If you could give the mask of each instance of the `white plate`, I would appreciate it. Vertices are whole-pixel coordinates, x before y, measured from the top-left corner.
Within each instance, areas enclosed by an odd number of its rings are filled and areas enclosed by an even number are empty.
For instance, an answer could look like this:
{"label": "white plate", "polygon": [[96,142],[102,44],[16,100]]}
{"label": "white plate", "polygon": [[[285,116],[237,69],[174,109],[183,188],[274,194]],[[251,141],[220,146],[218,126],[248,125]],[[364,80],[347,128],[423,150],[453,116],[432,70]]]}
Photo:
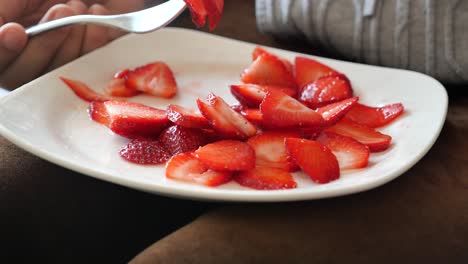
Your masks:
{"label": "white plate", "polygon": [[[401,101],[406,108],[406,113],[396,121],[382,130],[393,137],[393,144],[388,151],[372,155],[369,168],[345,172],[339,180],[323,185],[314,184],[303,174],[294,174],[299,187],[292,190],[270,191],[260,191],[243,188],[233,181],[216,189],[168,180],[164,176],[164,166],[141,166],[128,163],[119,157],[118,151],[128,140],[115,135],[106,128],[90,120],[87,113],[88,104],[78,98],[58,80],[59,75],[80,80],[99,90],[109,81],[113,73],[124,68],[130,68],[154,61],[166,61],[173,69],[180,87],[179,95],[172,101],[141,96],[132,99],[155,107],[164,108],[169,102],[194,107],[197,96],[203,98],[211,91],[232,103],[236,102],[229,92],[228,85],[238,83],[240,72],[251,63],[251,53],[255,45],[214,36],[209,34],[183,29],[167,28],[150,34],[128,36],[52,72],[14,91],[0,100],[0,133],[18,146],[40,157],[69,169],[100,179],[144,191],[163,195],[208,200],[231,201],[288,201],[314,199],[344,195],[374,188],[388,182],[405,172],[424,156],[438,137],[446,116],[448,100],[444,87],[434,79],[418,73],[357,64],[320,58],[324,62],[344,73],[351,79],[356,93],[364,103],[379,105]],[[277,55],[291,59],[300,54],[271,48]]]}

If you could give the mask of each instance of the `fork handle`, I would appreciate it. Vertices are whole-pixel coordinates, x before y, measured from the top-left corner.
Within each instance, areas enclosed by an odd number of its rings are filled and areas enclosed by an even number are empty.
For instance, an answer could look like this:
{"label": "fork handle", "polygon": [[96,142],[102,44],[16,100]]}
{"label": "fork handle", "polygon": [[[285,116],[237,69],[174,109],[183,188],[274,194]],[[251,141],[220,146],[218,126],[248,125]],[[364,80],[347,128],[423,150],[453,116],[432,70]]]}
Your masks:
{"label": "fork handle", "polygon": [[26,30],[27,35],[30,37],[52,30],[72,25],[77,24],[93,24],[107,26],[116,27],[120,28],[115,24],[114,15],[109,16],[95,15],[78,15],[76,16],[72,16],[59,19],[39,24],[38,24],[27,29]]}

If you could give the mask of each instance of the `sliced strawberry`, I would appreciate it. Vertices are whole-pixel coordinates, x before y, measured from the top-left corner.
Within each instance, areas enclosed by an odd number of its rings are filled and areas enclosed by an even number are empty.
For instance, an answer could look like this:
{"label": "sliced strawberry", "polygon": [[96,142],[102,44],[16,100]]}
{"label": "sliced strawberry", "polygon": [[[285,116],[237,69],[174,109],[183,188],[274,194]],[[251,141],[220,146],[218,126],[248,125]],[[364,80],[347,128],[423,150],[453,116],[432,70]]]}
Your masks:
{"label": "sliced strawberry", "polygon": [[128,74],[130,73],[130,70],[128,69],[124,69],[119,71],[114,74],[113,79],[126,79]]}
{"label": "sliced strawberry", "polygon": [[241,111],[240,110],[240,114],[245,117],[245,118],[251,122],[261,126],[265,125],[262,113],[261,112],[259,109],[246,109]]}
{"label": "sliced strawberry", "polygon": [[302,90],[299,95],[299,100],[306,105],[314,109],[325,105],[343,100],[349,98],[353,96],[353,91],[350,83],[346,76],[342,75],[331,75],[322,77],[315,81],[305,86]]}
{"label": "sliced strawberry", "polygon": [[259,46],[256,46],[252,53],[252,61],[254,61],[259,57],[262,55],[266,54],[274,56],[274,55],[269,52],[265,49]]}
{"label": "sliced strawberry", "polygon": [[111,117],[110,117],[105,105],[103,102],[95,101],[89,105],[88,112],[92,120],[96,122],[106,126],[109,127],[111,122]]}
{"label": "sliced strawberry", "polygon": [[231,85],[230,88],[232,95],[243,105],[249,108],[258,108],[260,104],[266,95],[267,92],[272,90],[277,91],[281,91],[288,95],[292,97],[296,95],[296,90],[289,87],[269,85],[240,84],[242,85]]}
{"label": "sliced strawberry", "polygon": [[199,99],[197,99],[198,108],[202,114],[209,122],[214,129],[220,134],[224,137],[229,138],[234,138],[241,137],[242,133],[224,117],[212,106],[205,103]]}
{"label": "sliced strawberry", "polygon": [[338,179],[340,175],[339,165],[337,159],[331,151],[325,146],[315,141],[303,139],[291,138],[287,138],[285,141],[286,149],[292,158],[305,173],[309,175],[312,181],[323,184]]}
{"label": "sliced strawberry", "polygon": [[174,125],[163,130],[159,136],[159,140],[166,150],[173,156],[181,153],[190,152],[194,151],[205,144],[207,140],[202,130],[183,127],[182,126]]}
{"label": "sliced strawberry", "polygon": [[167,107],[166,112],[169,120],[176,124],[184,127],[193,128],[207,128],[210,126],[208,121],[199,111],[186,108],[178,105],[171,104]]}
{"label": "sliced strawberry", "polygon": [[319,126],[322,124],[323,120],[322,116],[318,113],[304,105],[295,99],[279,91],[269,91],[260,106],[260,109],[265,123],[274,128],[304,127],[311,128]]}
{"label": "sliced strawberry", "polygon": [[246,107],[240,104],[236,104],[234,105],[230,105],[230,108],[234,110],[234,111],[239,113],[244,110],[247,109]]}
{"label": "sliced strawberry", "polygon": [[284,142],[285,138],[300,138],[301,134],[297,131],[268,131],[250,138],[247,142],[255,151],[256,157],[256,166],[265,166],[278,168],[289,171],[293,171],[297,169],[297,165],[295,163],[291,158],[287,152]]}
{"label": "sliced strawberry", "polygon": [[255,135],[257,131],[256,127],[252,124],[240,114],[232,109],[222,98],[210,93],[208,97],[208,100],[213,107],[221,116],[225,118],[239,131],[238,136],[240,138],[247,138]]}
{"label": "sliced strawberry", "polygon": [[243,171],[253,169],[255,166],[255,153],[251,146],[244,142],[231,140],[224,140],[206,145],[200,148],[194,152],[195,156],[199,160],[209,168],[214,170],[223,171]]}
{"label": "sliced strawberry", "polygon": [[131,71],[129,69],[125,69],[115,73],[113,78],[105,89],[104,92],[109,95],[111,96],[122,97],[131,97],[140,94],[141,92],[135,89],[131,88],[126,85],[126,80],[128,76],[128,75]]}
{"label": "sliced strawberry", "polygon": [[383,126],[388,124],[398,117],[404,112],[404,108],[401,103],[397,103],[378,107],[371,107],[361,104],[356,104],[345,117],[359,124],[374,128]]}
{"label": "sliced strawberry", "polygon": [[365,145],[352,138],[344,136],[331,132],[323,132],[316,140],[330,149],[336,157],[338,161],[341,170],[350,169],[357,169],[366,167],[368,163],[370,152],[369,148]]}
{"label": "sliced strawberry", "polygon": [[[257,46],[254,50],[252,54],[252,60],[254,61],[260,56],[266,54],[273,56],[276,56],[274,55],[265,49],[259,46]],[[280,59],[286,68],[289,72],[293,73],[294,66],[293,65],[289,60],[277,57]]]}
{"label": "sliced strawberry", "polygon": [[157,137],[162,130],[167,127],[170,123],[166,115],[165,111],[136,103],[121,101],[111,100],[109,101],[101,102],[95,101],[91,103],[89,110],[91,116],[95,121],[107,126],[115,133],[129,138],[150,137]]}
{"label": "sliced strawberry", "polygon": [[280,59],[273,55],[263,54],[256,59],[243,73],[241,77],[241,81],[245,83],[263,85],[275,85],[296,88],[296,83],[294,78],[291,72],[289,72]]}
{"label": "sliced strawberry", "polygon": [[132,71],[128,73],[126,82],[126,86],[132,89],[141,91],[145,93],[160,97],[167,98],[171,98],[176,95],[177,91],[177,84],[172,71],[171,70],[168,65],[162,62],[156,62],[139,67]]}
{"label": "sliced strawberry", "polygon": [[294,180],[291,174],[287,171],[281,169],[261,166],[258,166],[251,170],[242,172],[234,176],[234,180],[243,186],[255,189],[262,190],[271,190],[290,189],[297,188],[297,184]]}
{"label": "sliced strawberry", "polygon": [[351,97],[353,98],[346,99],[335,103],[329,104],[323,107],[317,109],[316,111],[321,114],[324,120],[324,127],[331,126],[333,125],[342,119],[357,103],[359,99],[358,97]]}
{"label": "sliced strawberry", "polygon": [[161,164],[167,162],[171,157],[171,156],[162,145],[158,140],[144,139],[135,139],[131,141],[125,146],[121,149],[119,153],[121,157],[133,163],[152,165]]}
{"label": "sliced strawberry", "polygon": [[324,76],[331,75],[339,75],[340,73],[330,67],[325,65],[326,64],[321,63],[314,59],[303,57],[296,57],[295,62],[295,75],[297,84],[300,89],[307,85],[315,81]]}
{"label": "sliced strawberry", "polygon": [[79,97],[84,100],[89,102],[96,101],[106,101],[112,99],[104,95],[98,93],[93,90],[87,85],[84,83],[80,81],[68,79],[63,77],[60,77],[61,80]]}
{"label": "sliced strawberry", "polygon": [[208,99],[210,105],[205,104],[201,100],[197,100],[200,111],[205,118],[209,121],[213,128],[224,136],[229,138],[244,139],[255,135],[257,131],[256,127],[252,124],[240,114],[235,111],[221,98],[213,94],[209,94]]}
{"label": "sliced strawberry", "polygon": [[198,27],[203,27],[206,23],[206,18],[208,14],[207,10],[206,9],[204,0],[184,0],[186,3],[190,11],[193,23]]}
{"label": "sliced strawberry", "polygon": [[213,187],[226,183],[230,181],[232,177],[232,172],[225,171],[221,172],[208,169],[203,163],[198,160],[190,153],[182,153],[172,157],[169,161],[166,166],[166,177],[170,179],[203,185]]}
{"label": "sliced strawberry", "polygon": [[335,133],[353,138],[358,141],[368,146],[371,152],[377,152],[386,150],[390,146],[392,138],[373,129],[356,123],[350,120],[343,119],[335,125],[325,130],[330,131]]}
{"label": "sliced strawberry", "polygon": [[224,1],[222,0],[204,0],[205,7],[207,11],[209,20],[209,28],[212,32],[214,30],[220,21],[223,10],[224,5]]}
{"label": "sliced strawberry", "polygon": [[110,96],[121,97],[132,97],[137,95],[141,93],[140,91],[129,88],[126,85],[126,80],[124,79],[120,79],[114,78],[116,79],[112,79],[104,90],[104,93]]}

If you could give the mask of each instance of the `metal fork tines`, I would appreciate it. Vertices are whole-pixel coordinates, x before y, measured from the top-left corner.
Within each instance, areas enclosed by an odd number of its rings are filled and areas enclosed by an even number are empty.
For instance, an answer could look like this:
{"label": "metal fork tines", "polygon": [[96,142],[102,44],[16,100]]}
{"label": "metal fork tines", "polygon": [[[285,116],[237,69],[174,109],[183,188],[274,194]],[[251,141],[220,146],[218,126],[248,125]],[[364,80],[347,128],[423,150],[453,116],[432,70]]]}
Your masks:
{"label": "metal fork tines", "polygon": [[161,4],[141,11],[119,15],[111,15],[107,16],[97,15],[82,15],[67,17],[43,23],[36,25],[27,29],[26,33],[31,37],[44,32],[63,27],[75,24],[92,24],[113,27],[129,32],[138,33],[144,33],[156,30],[165,26],[175,19],[179,14],[183,12],[186,7],[184,0],[171,0]]}

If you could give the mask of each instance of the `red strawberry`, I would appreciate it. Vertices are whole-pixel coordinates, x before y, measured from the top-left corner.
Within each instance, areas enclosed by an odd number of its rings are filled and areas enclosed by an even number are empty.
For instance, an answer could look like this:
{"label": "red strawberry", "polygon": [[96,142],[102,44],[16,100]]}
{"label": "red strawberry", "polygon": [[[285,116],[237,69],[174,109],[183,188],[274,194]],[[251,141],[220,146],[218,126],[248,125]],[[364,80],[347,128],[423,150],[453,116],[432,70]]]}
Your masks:
{"label": "red strawberry", "polygon": [[207,13],[209,20],[209,28],[212,32],[216,27],[217,25],[220,21],[223,10],[224,4],[224,0],[204,0],[205,7],[207,11]]}
{"label": "red strawberry", "polygon": [[360,104],[356,104],[345,117],[359,124],[374,128],[383,126],[388,124],[399,116],[404,112],[404,106],[400,103],[392,104],[380,107],[371,107],[364,105]]}
{"label": "red strawberry", "polygon": [[92,119],[107,126],[115,133],[129,138],[150,137],[154,137],[158,136],[160,132],[170,124],[170,122],[167,117],[165,111],[136,103],[121,101],[111,100],[109,101],[101,102],[95,101],[91,103],[89,110]]}
{"label": "red strawberry", "polygon": [[117,79],[117,78],[111,80],[108,85],[104,90],[104,93],[111,96],[120,97],[132,97],[137,95],[141,92],[127,87],[126,84],[126,80],[124,79]]}
{"label": "red strawberry", "polygon": [[171,70],[168,65],[162,62],[156,62],[143,66],[139,67],[132,71],[128,73],[126,82],[126,86],[131,89],[137,90],[156,96],[166,98],[170,98],[176,95],[177,89],[177,85],[173,74]]}
{"label": "red strawberry", "polygon": [[269,52],[265,49],[259,46],[256,46],[252,53],[252,61],[254,61],[260,56],[266,54],[274,56],[274,55]]}
{"label": "red strawberry", "polygon": [[88,110],[89,113],[91,118],[96,122],[106,126],[109,127],[111,122],[111,119],[104,103],[102,102],[95,101],[90,104]]}
{"label": "red strawberry", "polygon": [[198,106],[203,116],[208,119],[213,128],[224,136],[230,138],[244,139],[255,135],[257,131],[255,126],[252,124],[240,114],[235,111],[221,98],[211,93],[208,98],[210,105],[205,104],[201,100],[197,99]]}
{"label": "red strawberry", "polygon": [[241,115],[251,122],[261,126],[265,125],[262,113],[261,112],[259,109],[245,109],[240,112]]}
{"label": "red strawberry", "polygon": [[139,94],[141,92],[140,91],[130,88],[126,86],[126,81],[127,77],[130,72],[130,70],[129,69],[125,69],[115,73],[115,74],[113,78],[105,89],[104,92],[109,95],[111,96],[122,97],[131,97]]}
{"label": "red strawberry", "polygon": [[131,141],[124,147],[119,152],[120,156],[128,161],[135,163],[142,164],[152,165],[165,163],[167,161],[171,158],[171,156],[162,145],[158,140],[144,139],[135,139]]}
{"label": "red strawberry", "polygon": [[296,81],[299,88],[302,88],[307,85],[315,81],[324,76],[331,75],[336,75],[341,74],[333,69],[313,59],[304,57],[296,57],[295,62],[295,71]]}
{"label": "red strawberry", "polygon": [[340,169],[354,169],[363,168],[367,166],[369,158],[370,152],[369,148],[365,145],[359,142],[352,138],[344,136],[331,132],[323,132],[316,140],[330,149],[336,157],[339,163]]}
{"label": "red strawberry", "polygon": [[119,71],[114,74],[113,79],[126,79],[128,74],[129,72],[130,74],[130,70],[129,69],[126,69]]}
{"label": "red strawberry", "polygon": [[258,166],[251,170],[242,172],[234,176],[234,180],[243,186],[255,189],[262,190],[268,190],[291,189],[296,188],[297,184],[290,173],[284,170],[276,168],[260,166]]}
{"label": "red strawberry", "polygon": [[243,73],[241,77],[241,81],[245,83],[263,85],[275,85],[296,88],[296,83],[292,74],[276,56],[265,54],[263,54],[256,59]]}
{"label": "red strawberry", "polygon": [[[273,56],[276,56],[274,55],[265,49],[259,46],[257,46],[254,50],[252,54],[252,60],[254,61],[260,56],[266,54]],[[292,73],[294,68],[293,64],[288,60],[287,59],[279,58],[277,59],[280,59],[288,71]]]}
{"label": "red strawberry", "polygon": [[239,113],[244,110],[247,109],[246,107],[240,104],[236,104],[234,105],[230,105],[230,108],[234,110],[234,111]]}
{"label": "red strawberry", "polygon": [[223,171],[243,171],[253,169],[255,166],[255,153],[251,146],[244,142],[231,140],[224,140],[206,145],[200,148],[194,152],[195,156],[199,160],[209,168],[214,170]]}
{"label": "red strawberry", "polygon": [[341,135],[350,137],[368,146],[371,152],[376,152],[385,150],[390,146],[392,138],[373,129],[356,123],[350,120],[343,119],[335,125],[327,129],[327,130]]}
{"label": "red strawberry", "polygon": [[192,152],[204,145],[206,141],[205,136],[202,130],[196,129],[187,128],[180,126],[175,125],[167,128],[161,132],[159,136],[159,140],[168,152],[173,156],[182,153],[188,152]]}
{"label": "red strawberry", "polygon": [[208,120],[198,111],[190,109],[185,108],[181,106],[172,104],[167,107],[166,112],[169,120],[176,124],[184,127],[193,128],[208,128],[209,124]]}
{"label": "red strawberry", "polygon": [[323,184],[338,179],[340,175],[339,165],[337,160],[333,153],[325,146],[315,141],[303,139],[291,138],[287,138],[285,141],[286,149],[292,158],[305,173],[309,175],[312,181]]}
{"label": "red strawberry", "polygon": [[208,13],[205,6],[204,0],[184,0],[186,3],[190,11],[193,23],[198,27],[203,27],[206,23],[206,18],[208,14]]}
{"label": "red strawberry", "polygon": [[104,95],[97,93],[84,83],[76,80],[73,80],[62,77],[59,78],[79,97],[84,100],[89,102],[96,101],[106,101],[112,99]]}
{"label": "red strawberry", "polygon": [[313,110],[305,106],[295,99],[279,91],[269,91],[260,106],[261,113],[263,114],[263,118],[266,124],[267,124],[271,127],[278,128],[301,127],[313,128],[322,125],[323,119],[321,115]]}
{"label": "red strawberry", "polygon": [[296,90],[289,87],[279,86],[264,85],[244,84],[240,85],[231,85],[230,88],[232,95],[243,105],[250,108],[258,108],[260,104],[266,95],[267,92],[272,90],[277,91],[281,91],[290,96],[296,96]]}
{"label": "red strawberry", "polygon": [[247,142],[255,151],[256,157],[256,166],[265,166],[278,168],[289,171],[293,171],[297,169],[297,165],[293,162],[291,158],[287,152],[284,142],[285,138],[300,138],[300,133],[296,131],[268,131],[250,138]]}
{"label": "red strawberry", "polygon": [[338,122],[340,120],[352,109],[352,107],[356,105],[359,99],[358,97],[351,97],[353,98],[346,99],[335,103],[329,104],[323,107],[317,109],[316,111],[321,114],[324,120],[324,126],[331,126]]}
{"label": "red strawberry", "polygon": [[353,96],[353,91],[350,83],[346,76],[342,75],[331,75],[322,77],[315,81],[305,86],[302,90],[299,96],[299,100],[308,106],[314,109],[325,105],[343,100],[349,98]]}
{"label": "red strawberry", "polygon": [[218,186],[222,184],[226,183],[230,181],[232,176],[232,172],[222,171],[224,172],[214,171],[209,169],[198,160],[190,153],[182,153],[175,156],[170,159],[166,166],[166,177],[170,179],[187,182],[199,184],[212,187]]}

